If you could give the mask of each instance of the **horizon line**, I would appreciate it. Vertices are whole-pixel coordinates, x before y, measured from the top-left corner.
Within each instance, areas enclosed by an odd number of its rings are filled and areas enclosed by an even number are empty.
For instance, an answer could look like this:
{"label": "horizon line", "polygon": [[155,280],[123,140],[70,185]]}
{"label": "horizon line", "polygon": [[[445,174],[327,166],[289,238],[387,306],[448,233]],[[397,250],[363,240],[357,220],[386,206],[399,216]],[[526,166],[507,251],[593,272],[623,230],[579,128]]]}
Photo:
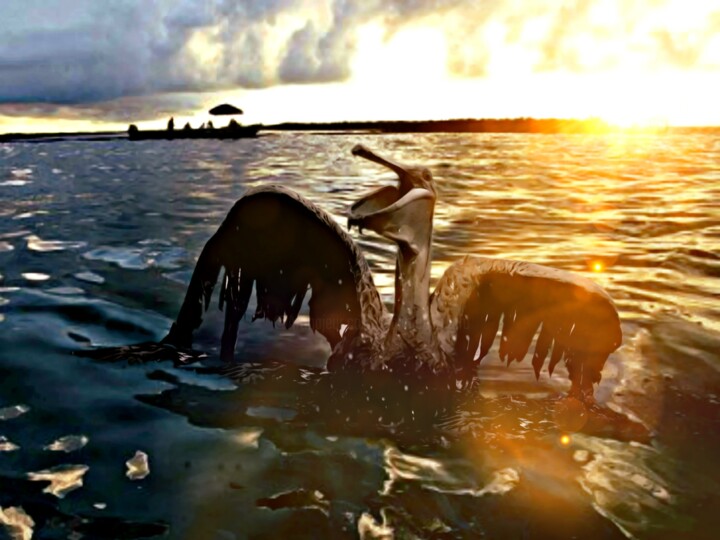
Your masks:
{"label": "horizon line", "polygon": [[[313,121],[296,121],[292,120],[267,124],[254,124],[265,130],[271,131],[278,128],[283,131],[309,131],[312,126],[325,127],[351,125],[377,126],[384,125],[427,125],[447,123],[461,123],[502,122],[506,123],[533,122],[547,122],[582,124],[594,125],[620,131],[649,131],[682,130],[709,130],[720,129],[720,124],[700,125],[678,125],[667,123],[638,123],[626,125],[606,120],[599,116],[582,118],[545,117],[519,116],[517,117],[493,117],[475,118],[469,117],[459,118],[413,120],[346,120],[317,122]],[[111,135],[127,133],[127,128],[123,130],[66,131],[42,132],[6,132],[0,133],[0,140],[12,137],[41,137],[87,135]],[[154,120],[143,120],[139,122],[159,121],[160,119]],[[131,122],[128,126],[135,124]]]}

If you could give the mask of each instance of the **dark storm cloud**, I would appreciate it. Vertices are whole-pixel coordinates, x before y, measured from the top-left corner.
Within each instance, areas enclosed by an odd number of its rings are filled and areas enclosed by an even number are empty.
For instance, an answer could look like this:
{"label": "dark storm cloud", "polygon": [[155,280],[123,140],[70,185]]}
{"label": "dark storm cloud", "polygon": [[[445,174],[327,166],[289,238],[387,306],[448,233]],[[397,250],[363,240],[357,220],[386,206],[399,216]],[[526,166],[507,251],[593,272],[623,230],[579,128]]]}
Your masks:
{"label": "dark storm cloud", "polygon": [[173,68],[188,32],[186,27],[163,22],[163,14],[154,2],[99,2],[84,0],[71,2],[59,1],[12,0],[0,3],[0,102],[44,102],[62,104],[84,103],[152,92],[176,84],[178,75]]}
{"label": "dark storm cloud", "polygon": [[[243,84],[249,86],[265,86],[276,82],[261,49],[267,33],[272,32],[276,15],[299,4],[293,0],[252,2],[218,0],[209,2],[193,1],[176,2],[170,1],[149,2],[144,0],[109,1],[83,0],[4,0],[0,5],[0,102],[76,104],[171,91],[199,91],[228,88]],[[215,63],[209,64],[192,50],[192,40],[195,34],[204,31],[213,32],[212,41],[220,56]]]}
{"label": "dark storm cloud", "polygon": [[[186,0],[181,2],[166,0],[150,2],[143,0],[3,0],[0,4],[0,103],[34,103],[77,104],[167,92],[207,91],[241,87],[258,88],[286,82],[322,82],[342,80],[348,76],[355,26],[383,10],[380,1],[311,0]],[[216,55],[210,60],[198,55],[192,44],[200,36]],[[294,33],[283,27],[282,16],[289,14],[304,23]],[[286,43],[277,50],[266,47],[284,31],[287,35]]]}
{"label": "dark storm cloud", "polygon": [[[212,91],[238,87],[259,88],[277,84],[341,81],[348,78],[358,25],[380,18],[397,27],[426,15],[471,3],[458,0],[209,0],[159,1],[131,0],[1,0],[0,5],[0,103],[46,103],[72,105],[168,92]],[[216,54],[210,61],[193,51],[193,41],[200,35]],[[288,30],[282,18],[288,14],[300,24]],[[274,49],[268,45],[283,34],[285,42]]]}
{"label": "dark storm cloud", "polygon": [[339,81],[347,79],[350,74],[350,62],[355,46],[354,33],[358,26],[370,20],[383,10],[383,2],[376,0],[368,0],[364,2],[355,0],[335,0],[329,7],[331,23],[326,30],[320,32],[313,20],[308,20],[304,27],[295,31],[289,39],[277,73],[279,81],[285,83],[306,83]]}
{"label": "dark storm cloud", "polygon": [[[336,48],[331,32],[319,37],[312,23],[308,22],[303,28],[294,32],[288,44],[287,51],[279,67],[278,74],[280,81],[290,83],[329,82],[346,78],[348,74],[347,63],[341,63],[335,62]],[[336,34],[337,38],[342,45],[342,34]]]}
{"label": "dark storm cloud", "polygon": [[203,106],[202,95],[196,93],[192,94],[184,93],[165,94],[127,97],[104,101],[72,104],[38,103],[14,103],[0,104],[0,115],[10,117],[28,117],[47,118],[54,117],[69,120],[100,120],[108,122],[129,123],[175,116],[191,115]]}

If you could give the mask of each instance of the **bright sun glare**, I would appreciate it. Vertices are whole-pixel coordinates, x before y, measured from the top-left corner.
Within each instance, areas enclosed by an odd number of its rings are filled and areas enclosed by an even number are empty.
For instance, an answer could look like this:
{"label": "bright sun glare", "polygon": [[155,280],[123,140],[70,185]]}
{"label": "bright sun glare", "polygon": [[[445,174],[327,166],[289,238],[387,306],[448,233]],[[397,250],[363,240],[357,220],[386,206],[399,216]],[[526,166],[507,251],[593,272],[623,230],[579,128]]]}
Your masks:
{"label": "bright sun glare", "polygon": [[440,99],[448,79],[447,68],[447,44],[442,30],[428,27],[416,27],[403,29],[389,36],[382,26],[371,24],[361,28],[358,34],[356,53],[352,63],[352,76],[348,84],[350,90],[359,96],[352,104],[360,109],[353,110],[353,115],[364,118],[372,118],[373,110],[384,103],[393,104],[396,119],[426,119],[431,106],[427,99]]}
{"label": "bright sun glare", "polygon": [[428,27],[416,27],[403,29],[391,35],[386,35],[385,29],[378,25],[367,25],[358,32],[357,50],[352,67],[352,78],[354,82],[376,85],[378,81],[414,83],[419,82],[424,83],[446,79],[447,49],[444,33],[440,30]]}
{"label": "bright sun glare", "polygon": [[[587,68],[584,72],[543,72],[535,69],[531,52],[507,43],[502,25],[489,25],[483,35],[486,42],[478,45],[489,49],[491,58],[485,77],[471,79],[452,76],[448,69],[451,51],[446,35],[440,26],[420,26],[405,28],[388,36],[382,26],[370,24],[360,29],[348,88],[362,98],[354,103],[360,107],[353,112],[357,117],[370,118],[381,109],[377,103],[393,103],[394,117],[399,119],[525,116],[575,118],[597,117],[615,125],[628,128],[663,127],[669,124],[685,125],[706,123],[708,103],[713,103],[713,88],[720,88],[720,73],[711,71],[691,73],[666,66],[643,67],[641,58],[623,50],[621,41],[607,43],[591,38],[577,39],[574,44],[579,62]],[[610,69],[599,64],[606,47],[615,47],[622,61]],[[598,21],[613,18],[613,11],[607,7],[593,12]],[[676,24],[681,25],[686,19],[679,17]]]}

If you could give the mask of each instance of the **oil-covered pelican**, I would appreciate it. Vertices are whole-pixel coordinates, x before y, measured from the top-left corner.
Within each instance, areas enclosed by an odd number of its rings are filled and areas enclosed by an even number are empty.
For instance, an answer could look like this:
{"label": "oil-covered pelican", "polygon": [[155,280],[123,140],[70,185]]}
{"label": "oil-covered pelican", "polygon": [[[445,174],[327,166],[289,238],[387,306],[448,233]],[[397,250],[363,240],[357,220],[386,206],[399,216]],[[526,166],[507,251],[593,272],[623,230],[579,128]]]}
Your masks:
{"label": "oil-covered pelican", "polygon": [[524,262],[468,256],[449,267],[431,295],[429,290],[433,217],[436,193],[429,169],[401,166],[358,144],[351,153],[392,169],[398,176],[398,185],[383,187],[361,198],[348,211],[348,227],[370,230],[397,243],[397,255],[394,310],[391,316],[386,310],[375,287],[368,264],[350,236],[324,211],[291,190],[277,186],[265,186],[248,191],[234,206],[200,254],[179,314],[163,343],[190,348],[192,333],[200,324],[221,269],[225,271],[218,302],[226,310],[220,357],[227,361],[233,360],[238,327],[254,288],[258,304],[253,319],[281,320],[288,328],[293,324],[308,293],[310,325],[328,339],[332,349],[328,370],[383,371],[398,377],[444,377],[451,380],[472,378],[479,361],[487,354],[502,323],[499,356],[508,362],[523,360],[537,333],[532,362],[537,378],[550,351],[549,372],[564,358],[572,384],[571,395],[590,402],[607,356],[620,345],[622,337],[618,314],[609,295],[593,281],[567,272]]}

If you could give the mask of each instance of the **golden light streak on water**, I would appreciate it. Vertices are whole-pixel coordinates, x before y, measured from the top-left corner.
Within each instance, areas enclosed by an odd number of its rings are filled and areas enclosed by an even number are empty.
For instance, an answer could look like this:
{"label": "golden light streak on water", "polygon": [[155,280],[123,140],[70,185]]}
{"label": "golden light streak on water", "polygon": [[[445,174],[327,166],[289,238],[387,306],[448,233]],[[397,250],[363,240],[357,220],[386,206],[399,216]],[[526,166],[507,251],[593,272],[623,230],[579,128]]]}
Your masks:
{"label": "golden light streak on water", "polygon": [[[65,393],[18,394],[8,382],[0,417],[16,416],[21,408],[5,406],[22,399],[41,412],[10,421],[37,429],[43,445],[61,433],[48,407],[63,410],[63,421],[87,431],[99,453],[113,440],[124,439],[182,473],[142,484],[147,500],[177,502],[184,514],[213,515],[213,522],[197,520],[201,534],[234,526],[239,507],[248,512],[242,527],[258,536],[283,524],[293,509],[255,515],[255,499],[293,490],[304,477],[341,504],[368,496],[374,507],[358,506],[354,518],[371,511],[377,523],[397,531],[484,530],[489,537],[506,525],[481,516],[515,515],[518,503],[541,517],[524,517],[529,528],[546,516],[566,518],[609,520],[637,538],[688,534],[688,519],[698,531],[712,529],[712,519],[699,509],[717,493],[717,409],[718,258],[717,169],[718,135],[532,136],[491,134],[355,135],[348,137],[279,134],[229,145],[106,144],[0,145],[0,166],[14,182],[23,171],[32,170],[32,183],[2,185],[9,207],[0,209],[2,266],[0,346],[3,370],[20,381],[32,369],[34,387],[64,384],[82,399],[68,404]],[[145,425],[133,435],[124,423],[85,423],[90,405],[93,417],[137,406],[134,390],[114,391],[120,373],[130,383],[139,383],[143,372],[64,359],[74,336],[128,343],[143,338],[137,331],[162,333],[181,299],[198,253],[234,201],[249,187],[278,181],[326,209],[346,229],[345,209],[365,192],[397,181],[392,174],[354,159],[348,150],[359,141],[404,163],[429,166],[437,182],[438,200],[433,243],[433,280],[466,255],[514,258],[584,274],[606,288],[620,310],[624,345],[609,357],[596,390],[598,402],[637,419],[663,438],[656,448],[626,436],[578,434],[588,416],[578,400],[556,399],[570,388],[563,361],[550,379],[545,370],[536,382],[530,360],[501,366],[495,346],[479,367],[479,396],[421,436],[441,436],[439,446],[408,442],[384,427],[336,422],[326,406],[299,420],[242,413],[249,409],[282,410],[280,401],[299,402],[304,386],[279,387],[275,377],[243,382],[243,392],[210,391],[206,374],[165,390],[157,405],[179,419],[161,430],[150,416],[154,437],[184,452],[175,462],[150,446]],[[323,363],[331,353],[321,335],[312,336],[306,310],[289,331],[258,323],[241,325],[237,356]],[[389,310],[394,298],[395,248],[373,234],[349,233],[362,249]],[[425,521],[424,510],[440,490],[451,491],[464,512],[438,512],[437,522]],[[379,492],[391,476],[376,440],[380,436],[403,451],[392,463],[397,484],[385,501]],[[521,481],[505,498],[474,496],[491,484],[496,472]],[[144,258],[148,250],[172,253],[173,267],[161,272]],[[119,517],[132,517],[132,507],[109,491],[102,497]],[[88,506],[99,500],[96,488],[71,494],[75,502]],[[221,313],[212,308],[202,329],[221,329]],[[212,351],[220,337],[198,334],[197,347]],[[3,459],[17,459],[34,449],[12,436],[23,448]],[[130,490],[117,461],[107,466]],[[233,468],[237,452],[252,453],[252,458]],[[52,171],[59,167],[77,176],[70,182]],[[345,474],[370,480],[335,484]],[[547,507],[555,493],[569,505]],[[121,322],[126,330],[107,330],[107,321]],[[89,381],[88,368],[99,376],[80,388],[75,380]],[[380,519],[384,507],[393,511],[391,523]],[[158,504],[158,517],[178,525]],[[49,276],[46,281],[31,282],[24,274]],[[478,518],[474,524],[460,521],[468,514]],[[106,465],[92,463],[97,476]],[[168,245],[153,242],[162,234]]]}

